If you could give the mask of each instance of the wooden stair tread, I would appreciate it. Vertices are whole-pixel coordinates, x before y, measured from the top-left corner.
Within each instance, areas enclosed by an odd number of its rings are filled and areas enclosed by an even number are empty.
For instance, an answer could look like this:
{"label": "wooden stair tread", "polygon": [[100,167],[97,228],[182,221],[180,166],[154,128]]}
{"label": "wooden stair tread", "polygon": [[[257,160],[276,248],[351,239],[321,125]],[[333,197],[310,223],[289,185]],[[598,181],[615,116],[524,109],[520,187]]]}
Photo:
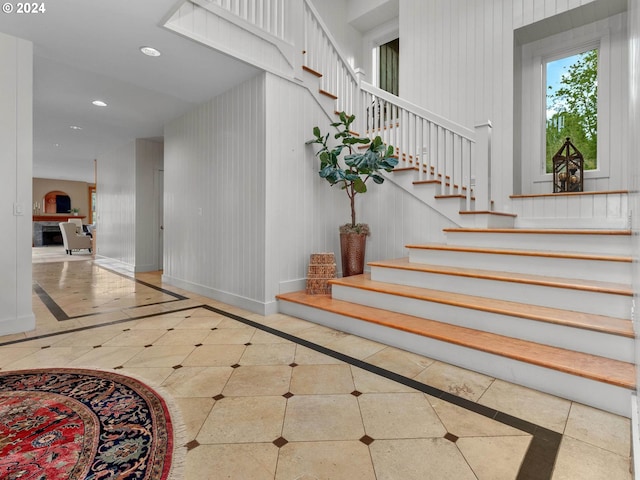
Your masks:
{"label": "wooden stair tread", "polygon": [[549,234],[586,235],[615,235],[630,236],[632,231],[626,229],[622,230],[607,230],[585,229],[533,229],[511,228],[444,228],[443,232],[457,232],[480,233],[497,233],[520,234]]}
{"label": "wooden stair tread", "polygon": [[461,246],[440,244],[429,244],[427,245],[406,245],[406,248],[428,250],[454,251],[459,252],[482,253],[508,255],[531,256],[553,258],[573,259],[580,260],[611,261],[628,263],[632,263],[632,257],[628,256],[605,254],[592,254],[568,252],[533,250],[502,249],[498,248]]}
{"label": "wooden stair tread", "polygon": [[368,262],[370,266],[443,274],[466,277],[509,282],[578,290],[627,296],[634,296],[631,286],[624,284],[580,279],[553,277],[538,275],[456,267],[434,265],[411,262],[406,258],[373,262]]}
{"label": "wooden stair tread", "polygon": [[501,300],[424,288],[381,282],[371,280],[370,275],[366,274],[329,280],[331,284],[341,286],[356,288],[381,293],[476,310],[502,315],[513,316],[530,320],[537,321],[606,333],[631,338],[635,338],[631,321],[626,319],[526,304],[512,301]]}
{"label": "wooden stair tread", "polygon": [[634,364],[526,341],[500,335],[448,324],[436,321],[337,300],[327,295],[310,296],[301,291],[278,295],[277,299],[296,303],[361,320],[477,350],[536,365],[633,390],[635,389],[635,369]]}

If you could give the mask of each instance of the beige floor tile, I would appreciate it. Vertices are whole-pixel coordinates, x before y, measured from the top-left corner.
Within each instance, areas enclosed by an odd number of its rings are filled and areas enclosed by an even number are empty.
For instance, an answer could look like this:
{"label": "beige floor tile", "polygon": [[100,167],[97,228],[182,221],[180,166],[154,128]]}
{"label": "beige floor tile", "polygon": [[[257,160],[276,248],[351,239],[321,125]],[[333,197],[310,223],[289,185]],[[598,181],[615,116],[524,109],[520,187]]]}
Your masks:
{"label": "beige floor tile", "polygon": [[229,367],[184,367],[174,371],[161,385],[174,397],[213,397],[219,395],[222,391],[232,373],[233,369]]}
{"label": "beige floor tile", "polygon": [[353,335],[348,335],[348,336],[340,338],[327,345],[327,347],[344,354],[359,359],[364,359],[382,350],[387,347],[386,345]]}
{"label": "beige floor tile", "polygon": [[159,387],[175,370],[170,367],[150,367],[132,368],[124,367],[118,370],[118,373],[131,376],[141,380],[153,387]]}
{"label": "beige floor tile", "polygon": [[556,462],[552,478],[554,480],[631,480],[630,464],[628,456],[621,456],[564,435]]}
{"label": "beige floor tile", "polygon": [[353,377],[356,390],[362,393],[375,393],[384,392],[388,393],[399,392],[415,392],[414,389],[397,382],[388,379],[379,375],[374,374],[366,370],[351,366],[352,375]]}
{"label": "beige floor tile", "polygon": [[252,443],[254,444],[209,445],[201,445],[189,452],[187,456],[185,475],[185,480],[218,480],[222,479],[241,480],[273,480],[275,474],[276,464],[278,457],[278,448],[270,443]]}
{"label": "beige floor tile", "polygon": [[187,443],[194,440],[198,435],[203,424],[210,413],[212,408],[215,403],[214,399],[207,397],[201,397],[197,398],[177,398],[173,400],[177,406],[180,414],[181,424],[185,429],[185,433],[184,437]]}
{"label": "beige floor tile", "polygon": [[196,315],[185,318],[175,327],[177,330],[184,329],[209,329],[213,328],[218,327],[221,321],[222,321],[222,317],[218,316],[194,316]]}
{"label": "beige floor tile", "polygon": [[365,361],[372,364],[410,378],[414,377],[420,373],[426,368],[431,365],[434,361],[425,357],[416,354],[392,347],[388,347],[366,358]]}
{"label": "beige floor tile", "polygon": [[154,342],[154,345],[195,345],[203,343],[203,341],[211,332],[211,330],[203,329],[191,329],[187,330],[174,330],[166,332],[164,335]]}
{"label": "beige floor tile", "polygon": [[476,477],[455,444],[445,439],[410,439],[406,440],[385,440],[375,441],[369,446],[373,461],[376,474],[376,480],[450,480],[476,480]]}
{"label": "beige floor tile", "polygon": [[302,365],[309,364],[317,365],[318,364],[342,364],[343,362],[332,357],[300,345],[297,345],[296,348],[295,363]]}
{"label": "beige floor tile", "polygon": [[240,360],[240,365],[288,365],[294,362],[296,346],[292,343],[278,343],[274,344],[254,344],[247,346],[245,351]]}
{"label": "beige floor tile", "polygon": [[289,344],[291,341],[273,334],[257,329],[256,330],[250,341],[254,344],[266,344],[285,343]]}
{"label": "beige floor tile", "polygon": [[160,316],[156,317],[145,318],[138,320],[134,327],[130,327],[133,329],[140,329],[165,330],[170,328],[174,328],[182,322],[185,319],[181,317]]}
{"label": "beige floor tile", "polygon": [[150,345],[168,332],[164,329],[147,329],[139,330],[127,328],[127,331],[124,331],[115,336],[111,339],[103,343],[103,346],[141,346]]}
{"label": "beige floor tile", "polygon": [[275,479],[280,480],[305,479],[326,480],[375,480],[375,474],[368,449],[364,444],[358,441],[343,441],[339,442],[315,442],[289,443],[282,447],[280,451]]}
{"label": "beige floor tile", "polygon": [[47,367],[64,367],[77,358],[93,349],[90,347],[64,347],[56,348],[52,347],[50,348],[42,349],[27,356],[21,358],[4,366],[2,370],[12,370],[27,369]]}
{"label": "beige floor tile", "polygon": [[573,438],[610,451],[622,456],[628,456],[631,448],[630,441],[630,437],[628,433],[631,427],[630,420],[626,418],[599,410],[581,404],[573,403],[572,404],[564,434]]}
{"label": "beige floor tile", "polygon": [[77,332],[60,339],[56,341],[52,345],[57,347],[68,346],[93,346],[102,345],[119,334],[112,330],[94,329],[90,329]]}
{"label": "beige floor tile", "polygon": [[289,392],[292,367],[286,366],[257,366],[250,365],[238,367],[234,370],[222,393],[226,396],[260,396],[283,395]]}
{"label": "beige floor tile", "polygon": [[301,338],[319,345],[325,346],[349,334],[322,326],[315,325],[314,327],[299,331],[296,335]]}
{"label": "beige floor tile", "polygon": [[499,380],[495,380],[479,400],[478,403],[515,416],[560,433],[564,431],[571,404],[570,401],[527,388]]}
{"label": "beige floor tile", "polygon": [[216,402],[204,423],[196,440],[201,444],[252,443],[272,442],[281,436],[283,422],[287,400],[281,396],[264,396],[262,397],[226,397]]}
{"label": "beige floor tile", "polygon": [[91,350],[79,357],[69,363],[69,367],[79,367],[111,369],[121,366],[136,355],[145,349],[141,347],[100,347]]}
{"label": "beige floor tile", "polygon": [[17,361],[25,357],[40,351],[40,348],[36,347],[28,348],[2,347],[0,350],[0,369],[3,369],[5,365],[7,365]]}
{"label": "beige floor tile", "polygon": [[447,392],[476,402],[480,397],[492,383],[494,379],[491,377],[440,362],[435,362],[415,377],[415,379],[421,382]]}
{"label": "beige floor tile", "polygon": [[296,335],[300,332],[314,328],[316,324],[300,319],[286,315],[280,314],[275,314],[265,318],[265,324],[275,329],[288,333]]}
{"label": "beige floor tile", "polygon": [[355,387],[349,366],[345,364],[339,365],[299,365],[292,370],[291,383],[290,392],[298,395],[321,394],[348,394],[354,391]]}
{"label": "beige floor tile", "polygon": [[170,367],[179,365],[196,347],[192,346],[152,346],[145,349],[123,364],[130,367]]}
{"label": "beige floor tile", "polygon": [[194,350],[182,363],[183,366],[225,366],[230,367],[231,365],[238,364],[247,347],[243,345],[202,345]]}
{"label": "beige floor tile", "polygon": [[530,437],[530,435],[523,431],[452,404],[431,396],[425,395],[448,432],[460,437],[489,437],[512,436],[525,436]]}
{"label": "beige floor tile", "polygon": [[530,443],[530,437],[485,437],[481,438],[461,438],[455,443],[479,480],[512,480],[516,478],[521,465]]}
{"label": "beige floor tile", "polygon": [[300,441],[358,440],[365,434],[361,416],[356,397],[352,395],[297,395],[288,399],[285,422],[282,436],[289,441],[293,442]]}
{"label": "beige floor tile", "polygon": [[211,331],[208,336],[203,339],[202,343],[206,345],[217,344],[242,344],[249,343],[255,332],[255,329],[249,328],[236,329],[230,328],[220,329]]}
{"label": "beige floor tile", "polygon": [[362,417],[367,435],[375,439],[424,438],[441,438],[448,432],[445,428],[424,394],[416,392],[417,393],[384,393],[364,394],[358,397]]}

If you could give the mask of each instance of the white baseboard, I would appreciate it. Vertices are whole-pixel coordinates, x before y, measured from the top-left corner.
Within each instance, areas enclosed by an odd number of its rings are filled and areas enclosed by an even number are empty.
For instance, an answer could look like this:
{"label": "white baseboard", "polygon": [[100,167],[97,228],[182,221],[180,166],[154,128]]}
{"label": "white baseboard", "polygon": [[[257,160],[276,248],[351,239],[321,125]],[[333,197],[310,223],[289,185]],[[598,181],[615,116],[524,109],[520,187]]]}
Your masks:
{"label": "white baseboard", "polygon": [[639,410],[640,406],[638,403],[638,398],[636,394],[632,394],[631,417],[631,453],[632,457],[631,462],[632,475],[635,480],[640,480],[640,414]]}
{"label": "white baseboard", "polygon": [[262,315],[268,315],[277,313],[278,307],[276,300],[268,302],[262,302],[235,294],[226,292],[202,285],[166,275],[162,275],[162,282],[212,299],[221,302],[234,306]]}

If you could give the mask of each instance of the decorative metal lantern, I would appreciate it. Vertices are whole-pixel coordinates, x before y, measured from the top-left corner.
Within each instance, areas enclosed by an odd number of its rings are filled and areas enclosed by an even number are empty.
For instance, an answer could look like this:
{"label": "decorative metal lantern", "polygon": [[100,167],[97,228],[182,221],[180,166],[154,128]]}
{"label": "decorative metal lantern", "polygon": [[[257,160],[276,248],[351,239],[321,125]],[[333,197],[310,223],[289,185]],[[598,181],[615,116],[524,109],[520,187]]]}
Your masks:
{"label": "decorative metal lantern", "polygon": [[571,142],[569,136],[563,145],[553,157],[553,171],[554,193],[565,192],[583,192],[584,159],[582,155]]}

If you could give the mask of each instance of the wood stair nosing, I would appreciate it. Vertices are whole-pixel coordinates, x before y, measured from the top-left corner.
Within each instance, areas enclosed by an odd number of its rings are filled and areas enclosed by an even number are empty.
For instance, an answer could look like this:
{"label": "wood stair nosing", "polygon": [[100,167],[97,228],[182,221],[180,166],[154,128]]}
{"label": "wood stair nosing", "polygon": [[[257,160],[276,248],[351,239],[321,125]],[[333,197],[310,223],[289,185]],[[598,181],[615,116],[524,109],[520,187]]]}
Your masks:
{"label": "wood stair nosing", "polygon": [[428,302],[436,303],[449,306],[517,318],[609,334],[622,337],[633,338],[634,334],[631,321],[626,319],[526,304],[512,301],[492,299],[464,294],[447,292],[438,290],[372,281],[369,274],[329,280],[332,286],[352,288]]}
{"label": "wood stair nosing", "polygon": [[631,236],[632,232],[626,229],[622,230],[604,230],[568,229],[533,229],[521,228],[514,229],[508,228],[446,228],[442,230],[446,233],[482,233],[529,234],[556,235],[601,235],[624,236]]}
{"label": "wood stair nosing", "polygon": [[628,263],[632,263],[632,256],[600,254],[589,254],[566,252],[527,250],[505,249],[461,246],[440,244],[422,245],[406,245],[405,247],[409,249],[424,250],[435,250],[459,252],[480,253],[503,255],[526,256],[536,257],[555,258],[579,260],[606,261]]}
{"label": "wood stair nosing", "polygon": [[278,300],[297,303],[341,315],[449,343],[520,361],[631,390],[635,390],[635,366],[629,363],[588,354],[564,349],[453,325],[432,320],[375,308],[334,299],[329,296],[308,296],[301,291],[277,296]]}
{"label": "wood stair nosing", "polygon": [[532,285],[543,286],[598,293],[604,293],[629,297],[634,296],[631,286],[618,283],[586,280],[569,278],[551,277],[539,275],[466,268],[414,263],[410,262],[407,256],[399,259],[369,262],[368,265],[374,267],[407,270],[422,272],[499,281]]}

